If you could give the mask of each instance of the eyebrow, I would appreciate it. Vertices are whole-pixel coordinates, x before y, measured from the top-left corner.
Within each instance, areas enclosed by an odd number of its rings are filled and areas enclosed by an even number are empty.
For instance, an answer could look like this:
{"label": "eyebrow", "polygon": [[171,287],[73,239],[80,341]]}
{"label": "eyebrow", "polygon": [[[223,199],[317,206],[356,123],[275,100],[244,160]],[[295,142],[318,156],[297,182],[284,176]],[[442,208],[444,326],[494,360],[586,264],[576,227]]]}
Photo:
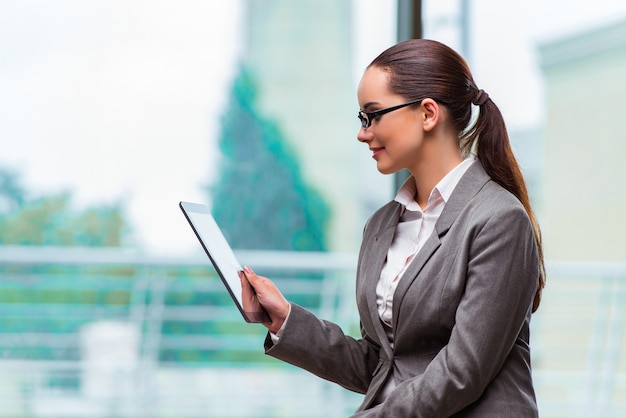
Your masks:
{"label": "eyebrow", "polygon": [[368,102],[364,104],[363,109],[363,110],[367,110],[370,107],[374,105],[376,105],[380,103],[378,102]]}

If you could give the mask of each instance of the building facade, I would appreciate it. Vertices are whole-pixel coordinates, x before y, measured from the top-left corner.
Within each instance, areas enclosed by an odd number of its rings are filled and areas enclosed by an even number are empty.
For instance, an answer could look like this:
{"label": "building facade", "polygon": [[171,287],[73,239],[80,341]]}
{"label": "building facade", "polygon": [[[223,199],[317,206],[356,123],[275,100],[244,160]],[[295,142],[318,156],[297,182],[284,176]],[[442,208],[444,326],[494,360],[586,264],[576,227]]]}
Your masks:
{"label": "building facade", "polygon": [[606,27],[543,44],[539,49],[545,81],[547,113],[545,119],[541,219],[545,239],[546,258],[550,260],[577,261],[626,262],[626,165],[623,160],[626,153],[626,123],[624,98],[626,94],[626,20]]}

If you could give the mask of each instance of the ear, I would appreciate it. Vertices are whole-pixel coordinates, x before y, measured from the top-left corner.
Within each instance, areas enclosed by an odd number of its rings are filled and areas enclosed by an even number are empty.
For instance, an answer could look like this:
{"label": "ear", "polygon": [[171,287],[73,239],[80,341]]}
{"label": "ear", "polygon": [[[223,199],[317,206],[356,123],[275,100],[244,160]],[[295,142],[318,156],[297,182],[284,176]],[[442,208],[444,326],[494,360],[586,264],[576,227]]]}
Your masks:
{"label": "ear", "polygon": [[437,102],[436,103],[433,99],[427,98],[422,101],[423,114],[422,117],[423,130],[428,131],[432,131],[440,122],[441,114],[442,110]]}

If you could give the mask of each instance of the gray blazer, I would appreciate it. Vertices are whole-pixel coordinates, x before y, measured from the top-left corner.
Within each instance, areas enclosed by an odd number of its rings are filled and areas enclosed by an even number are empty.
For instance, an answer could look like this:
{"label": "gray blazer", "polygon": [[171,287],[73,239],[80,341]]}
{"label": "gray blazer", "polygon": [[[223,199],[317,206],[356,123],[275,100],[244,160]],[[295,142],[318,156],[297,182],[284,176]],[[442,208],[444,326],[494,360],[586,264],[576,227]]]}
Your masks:
{"label": "gray blazer", "polygon": [[[539,277],[538,256],[532,228],[524,208],[516,198],[489,178],[478,161],[466,172],[451,195],[431,235],[403,276],[394,294],[393,309],[394,348],[390,346],[377,310],[375,288],[402,209],[399,203],[392,201],[377,211],[366,224],[357,269],[356,294],[362,336],[359,340],[345,335],[337,325],[316,318],[313,314],[294,304],[280,340],[274,346],[268,335],[265,343],[266,353],[366,396],[355,417],[513,417],[526,418],[538,416],[530,365],[529,330],[532,301]],[[376,405],[376,399],[391,371],[397,386],[382,403]]]}

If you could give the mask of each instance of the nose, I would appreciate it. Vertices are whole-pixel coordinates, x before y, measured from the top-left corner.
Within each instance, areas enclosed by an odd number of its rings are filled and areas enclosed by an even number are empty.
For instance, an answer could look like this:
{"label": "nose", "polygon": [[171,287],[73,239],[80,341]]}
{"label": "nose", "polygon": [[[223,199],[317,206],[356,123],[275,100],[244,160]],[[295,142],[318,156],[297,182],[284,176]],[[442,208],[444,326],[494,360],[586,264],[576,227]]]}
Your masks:
{"label": "nose", "polygon": [[369,130],[362,127],[358,130],[357,136],[357,140],[364,143],[369,143],[373,138],[373,133]]}

